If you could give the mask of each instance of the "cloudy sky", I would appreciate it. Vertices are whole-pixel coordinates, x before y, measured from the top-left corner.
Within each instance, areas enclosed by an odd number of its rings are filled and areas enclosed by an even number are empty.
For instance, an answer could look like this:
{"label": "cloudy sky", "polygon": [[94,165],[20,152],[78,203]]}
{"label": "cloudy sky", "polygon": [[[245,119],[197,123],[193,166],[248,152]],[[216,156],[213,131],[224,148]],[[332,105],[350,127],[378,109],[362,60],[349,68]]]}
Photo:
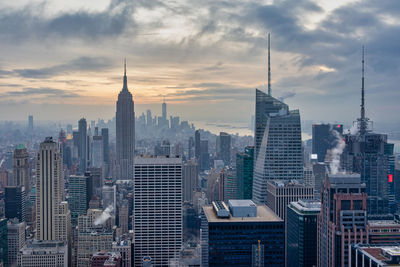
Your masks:
{"label": "cloudy sky", "polygon": [[254,112],[254,88],[265,89],[267,33],[271,33],[272,94],[276,97],[286,97],[285,101],[294,109],[299,109],[303,120],[328,121],[351,121],[359,115],[359,91],[361,84],[361,46],[366,46],[366,90],[367,116],[376,121],[399,122],[400,106],[399,74],[400,58],[400,3],[396,0],[374,1],[289,0],[285,1],[236,0],[139,0],[135,1],[111,0],[48,0],[32,1],[0,1],[0,120],[25,120],[28,114],[33,114],[37,120],[76,120],[83,116],[92,119],[100,117],[108,119],[114,116],[116,97],[122,86],[123,60],[127,57],[129,89],[133,92],[137,115],[149,107],[158,115],[161,109],[160,104],[164,97],[169,106],[169,111],[186,119],[207,121],[246,122]]}

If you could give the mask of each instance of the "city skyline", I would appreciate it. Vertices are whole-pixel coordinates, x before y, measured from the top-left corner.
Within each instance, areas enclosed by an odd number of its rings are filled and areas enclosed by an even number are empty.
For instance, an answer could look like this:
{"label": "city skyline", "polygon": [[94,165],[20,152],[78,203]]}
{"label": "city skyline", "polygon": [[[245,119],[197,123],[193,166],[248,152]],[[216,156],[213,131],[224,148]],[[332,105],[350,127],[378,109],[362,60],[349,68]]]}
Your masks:
{"label": "city skyline", "polygon": [[[399,56],[395,46],[399,25],[395,0],[379,5],[369,2],[343,1],[333,4],[328,1],[303,1],[293,6],[287,1],[277,3],[248,1],[242,2],[217,3],[205,1],[197,3],[163,2],[132,3],[128,1],[103,1],[61,4],[57,2],[16,1],[0,4],[0,19],[7,22],[0,29],[5,51],[0,58],[0,93],[2,97],[0,112],[0,119],[23,120],[30,114],[43,120],[51,120],[56,118],[73,120],[83,115],[92,119],[94,115],[106,119],[112,118],[115,111],[114,101],[118,93],[123,58],[127,56],[131,85],[138,114],[149,108],[157,110],[165,97],[170,114],[185,114],[185,119],[196,121],[218,120],[232,122],[247,122],[254,113],[254,88],[265,90],[267,33],[271,32],[272,95],[277,98],[288,97],[285,102],[295,109],[300,109],[304,120],[342,121],[357,117],[359,96],[361,45],[366,45],[366,95],[367,115],[371,120],[386,122],[399,120],[394,115],[400,110],[395,100],[399,97],[396,82],[397,60]],[[341,109],[336,108],[339,101]]]}

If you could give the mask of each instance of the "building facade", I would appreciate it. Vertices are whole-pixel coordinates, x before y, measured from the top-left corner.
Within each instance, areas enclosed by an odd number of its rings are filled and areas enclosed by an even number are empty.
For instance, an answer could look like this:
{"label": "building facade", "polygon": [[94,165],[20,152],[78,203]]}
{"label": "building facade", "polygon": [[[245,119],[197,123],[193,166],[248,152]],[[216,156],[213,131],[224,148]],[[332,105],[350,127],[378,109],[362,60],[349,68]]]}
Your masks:
{"label": "building facade", "polygon": [[133,214],[134,236],[134,265],[140,266],[143,257],[150,256],[154,265],[159,266],[167,265],[170,259],[178,257],[182,245],[183,231],[182,221],[183,217],[182,212],[183,194],[182,189],[182,158],[153,157],[146,158],[142,157],[136,157],[134,167],[134,209]]}
{"label": "building facade", "polygon": [[288,267],[298,267],[317,266],[317,216],[319,213],[321,204],[319,201],[311,200],[298,200],[300,201],[292,202],[288,205],[285,223],[286,237],[285,245],[286,265]]}
{"label": "building facade", "polygon": [[305,184],[302,180],[271,180],[267,182],[267,206],[277,214],[281,219],[285,220],[286,216],[286,209],[290,202],[297,201],[301,199],[313,199],[314,195],[313,187]]}
{"label": "building facade", "polygon": [[135,122],[134,103],[132,97],[132,95],[128,89],[126,71],[126,63],[125,66],[125,70],[123,80],[123,87],[118,96],[118,99],[116,105],[116,156],[117,164],[119,167],[119,175],[118,179],[126,180],[133,179],[133,163],[135,151]]}
{"label": "building facade", "polygon": [[252,199],[253,182],[254,160],[254,146],[246,146],[244,153],[237,153],[236,158],[236,166],[237,188],[237,199]]}
{"label": "building facade", "polygon": [[22,249],[18,252],[18,267],[41,267],[46,266],[65,267],[69,267],[68,256],[68,247],[67,243],[63,241],[59,241],[29,240]]}
{"label": "building facade", "polygon": [[298,110],[289,110],[289,106],[256,88],[256,99],[255,136],[254,140],[255,154],[255,161],[253,189],[253,200],[257,203],[266,203],[267,197],[267,181],[273,179],[280,179],[284,180],[295,179],[303,179],[303,158],[301,134],[300,114]]}
{"label": "building facade", "polygon": [[[203,210],[201,228],[201,266],[205,267],[212,266],[263,266],[254,264],[257,262],[263,262],[269,266],[284,266],[284,222],[278,217],[265,205],[256,205],[250,200],[234,200],[229,202],[229,207],[223,202],[213,202],[213,206],[203,206]],[[256,249],[260,246],[260,250]]]}

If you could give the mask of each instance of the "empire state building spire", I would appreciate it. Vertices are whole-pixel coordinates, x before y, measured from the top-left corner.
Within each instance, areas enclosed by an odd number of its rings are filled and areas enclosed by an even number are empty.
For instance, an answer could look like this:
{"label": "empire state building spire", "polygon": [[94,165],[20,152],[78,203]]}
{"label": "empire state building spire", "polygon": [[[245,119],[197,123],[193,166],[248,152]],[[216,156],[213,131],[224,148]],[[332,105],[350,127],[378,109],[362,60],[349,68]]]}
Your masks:
{"label": "empire state building spire", "polygon": [[123,90],[128,90],[127,82],[126,67],[126,58],[124,61],[124,69],[123,84]]}

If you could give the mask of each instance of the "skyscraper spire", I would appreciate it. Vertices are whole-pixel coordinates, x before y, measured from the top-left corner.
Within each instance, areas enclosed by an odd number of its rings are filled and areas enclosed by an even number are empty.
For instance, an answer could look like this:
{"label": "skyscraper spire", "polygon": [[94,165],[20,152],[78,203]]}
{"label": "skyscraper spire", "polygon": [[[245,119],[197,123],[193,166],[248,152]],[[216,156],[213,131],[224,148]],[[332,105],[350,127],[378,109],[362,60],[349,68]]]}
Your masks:
{"label": "skyscraper spire", "polygon": [[271,96],[271,76],[270,59],[270,33],[268,33],[268,95]]}
{"label": "skyscraper spire", "polygon": [[128,90],[127,83],[126,68],[126,57],[124,60],[124,70],[123,85],[123,90]]}
{"label": "skyscraper spire", "polygon": [[359,129],[360,131],[360,135],[362,136],[366,133],[367,127],[367,120],[368,120],[365,116],[365,97],[364,99],[365,94],[364,89],[365,91],[364,84],[364,78],[365,80],[364,73],[364,46],[362,46],[362,77],[361,96],[361,113]]}

